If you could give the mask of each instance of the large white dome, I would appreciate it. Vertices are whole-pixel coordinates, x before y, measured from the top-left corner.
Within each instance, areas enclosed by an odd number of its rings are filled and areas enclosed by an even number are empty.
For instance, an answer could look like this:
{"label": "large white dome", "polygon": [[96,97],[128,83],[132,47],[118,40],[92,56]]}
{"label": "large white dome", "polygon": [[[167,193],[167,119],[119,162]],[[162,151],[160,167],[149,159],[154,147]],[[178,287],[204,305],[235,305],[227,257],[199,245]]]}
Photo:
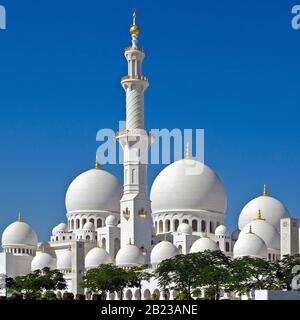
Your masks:
{"label": "large white dome", "polygon": [[85,258],[85,267],[88,269],[92,268],[96,268],[103,264],[108,264],[112,263],[112,260],[110,256],[107,251],[103,248],[96,247],[96,248],[91,249],[87,254]]}
{"label": "large white dome", "polygon": [[174,257],[179,254],[179,252],[176,246],[168,241],[161,241],[161,242],[155,245],[152,250],[150,260],[151,260],[151,264],[156,265],[160,263],[164,260],[166,259],[170,259]]}
{"label": "large white dome", "polygon": [[97,169],[92,169],[79,175],[70,185],[66,194],[66,208],[68,212],[85,211],[107,211],[117,213],[119,214],[120,210],[120,200],[122,196],[122,189],[117,180],[113,175],[103,170]]}
{"label": "large white dome", "polygon": [[278,200],[272,197],[268,196],[261,196],[252,200],[243,208],[239,217],[239,221],[238,223],[240,231],[249,223],[257,218],[257,214],[260,208],[263,214],[263,215],[267,222],[271,223],[279,232],[280,230],[280,220],[283,218],[291,217],[286,207]]}
{"label": "large white dome", "polygon": [[51,269],[55,269],[55,260],[50,254],[42,252],[37,252],[37,254],[33,259],[31,263],[31,270],[33,271],[37,270],[41,270],[47,267]]}
{"label": "large white dome", "polygon": [[72,254],[71,250],[66,250],[59,255],[57,259],[57,269],[62,270],[71,269],[72,267]]}
{"label": "large white dome", "polygon": [[257,235],[262,239],[263,239],[268,248],[275,249],[280,249],[280,237],[279,233],[275,227],[266,221],[261,218],[259,218],[255,220],[246,225],[241,231],[239,237],[242,237],[244,234],[248,233],[250,226],[251,226],[253,232]]}
{"label": "large white dome", "polygon": [[122,267],[130,267],[141,266],[145,264],[145,260],[139,249],[139,248],[134,245],[130,244],[128,244],[119,250],[116,256],[116,265]]}
{"label": "large white dome", "polygon": [[267,257],[267,246],[263,240],[262,238],[261,238],[257,235],[253,233],[248,231],[248,233],[239,236],[239,238],[235,244],[233,250],[233,254],[234,258],[237,258],[247,256],[257,258],[262,258],[266,259]]}
{"label": "large white dome", "polygon": [[153,183],[150,196],[152,203],[152,209],[154,213],[157,212],[173,209],[178,210],[202,210],[215,212],[225,214],[226,211],[227,201],[226,195],[223,184],[219,178],[209,167],[198,161],[187,159],[176,161],[176,162],[166,167],[157,177]]}
{"label": "large white dome", "polygon": [[4,247],[15,246],[21,246],[37,247],[38,241],[38,240],[37,236],[35,232],[31,227],[31,226],[26,223],[20,221],[16,221],[8,226],[4,231],[2,235],[2,246]]}
{"label": "large white dome", "polygon": [[190,253],[194,253],[203,252],[207,250],[212,251],[216,251],[220,250],[220,249],[217,243],[211,239],[207,237],[201,237],[201,238],[194,242],[190,250]]}

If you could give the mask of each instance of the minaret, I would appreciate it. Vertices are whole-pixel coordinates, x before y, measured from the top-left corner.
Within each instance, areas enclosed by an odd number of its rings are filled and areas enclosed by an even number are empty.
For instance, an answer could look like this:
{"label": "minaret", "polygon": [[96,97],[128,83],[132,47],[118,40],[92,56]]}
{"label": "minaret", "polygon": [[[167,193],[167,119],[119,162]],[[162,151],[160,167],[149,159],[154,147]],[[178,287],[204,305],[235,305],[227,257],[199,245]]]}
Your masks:
{"label": "minaret", "polygon": [[130,242],[141,249],[146,258],[146,262],[148,262],[151,245],[152,231],[151,204],[147,194],[147,161],[148,151],[153,139],[150,134],[146,133],[144,129],[144,93],[148,86],[148,79],[142,75],[142,64],[144,57],[144,50],[138,47],[138,37],[140,30],[136,23],[136,13],[134,10],[133,15],[133,23],[130,29],[130,33],[132,38],[132,43],[131,47],[125,49],[125,54],[128,64],[128,75],[122,78],[121,84],[125,91],[126,95],[126,130],[117,134],[117,138],[122,146],[124,154],[124,192],[121,201],[121,248]]}

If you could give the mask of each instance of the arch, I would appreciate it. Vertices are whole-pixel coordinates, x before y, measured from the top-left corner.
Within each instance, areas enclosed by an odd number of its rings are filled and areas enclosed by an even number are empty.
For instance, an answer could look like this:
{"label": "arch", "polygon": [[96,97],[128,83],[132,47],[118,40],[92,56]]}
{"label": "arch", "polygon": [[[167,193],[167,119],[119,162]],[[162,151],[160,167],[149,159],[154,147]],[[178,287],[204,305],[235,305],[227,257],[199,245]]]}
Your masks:
{"label": "arch", "polygon": [[158,224],[156,220],[155,222],[155,230],[157,234],[158,230],[158,228],[157,230]]}
{"label": "arch", "polygon": [[97,219],[97,228],[101,228],[102,226],[102,219]]}
{"label": "arch", "polygon": [[182,249],[183,251],[182,245],[179,245],[178,248],[179,253],[182,254]]}
{"label": "arch", "polygon": [[209,232],[212,233],[214,232],[214,228],[213,223],[211,220],[209,223]]}
{"label": "arch", "polygon": [[91,238],[88,234],[86,237],[87,242],[88,241],[92,240],[91,239]]}
{"label": "arch", "polygon": [[159,233],[163,233],[163,222],[161,219],[159,222]]}
{"label": "arch", "polygon": [[147,290],[144,290],[143,296],[144,300],[150,300],[151,296],[151,294],[149,290],[150,289],[145,289]]}
{"label": "arch", "polygon": [[141,300],[141,290],[139,289],[137,289],[134,294],[135,301],[136,300]]}
{"label": "arch", "polygon": [[71,222],[71,228],[73,231],[74,227],[74,219],[72,219]]}
{"label": "arch", "polygon": [[179,224],[179,220],[177,219],[175,219],[173,223],[174,225],[174,231],[177,231]]}
{"label": "arch", "polygon": [[115,294],[116,293],[112,292],[110,293],[109,294],[109,299],[111,300],[115,300]]}
{"label": "arch", "polygon": [[198,230],[198,221],[194,219],[193,221],[192,219],[192,230],[195,232],[199,231]]}
{"label": "arch", "polygon": [[206,221],[202,220],[201,223],[201,232],[205,232],[206,230]]}
{"label": "arch", "polygon": [[165,221],[165,232],[169,232],[171,228],[171,224],[169,219]]}
{"label": "arch", "polygon": [[89,219],[89,223],[90,222],[94,224],[96,224],[94,222],[94,218],[90,218],[92,219]]}
{"label": "arch", "polygon": [[124,296],[126,296],[126,300],[132,300],[133,295],[131,290],[130,289],[126,291],[126,295]]}
{"label": "arch", "polygon": [[182,222],[183,223],[189,224],[189,220],[187,219],[183,219]]}
{"label": "arch", "polygon": [[79,229],[80,227],[80,220],[78,219],[76,219],[76,229]]}
{"label": "arch", "polygon": [[225,251],[228,252],[230,251],[230,246],[229,242],[226,242],[225,247]]}
{"label": "arch", "polygon": [[152,295],[155,296],[156,296],[156,298],[160,299],[160,291],[157,289],[154,290]]}
{"label": "arch", "polygon": [[82,220],[82,229],[85,224],[86,224],[87,220],[88,219],[84,218]]}

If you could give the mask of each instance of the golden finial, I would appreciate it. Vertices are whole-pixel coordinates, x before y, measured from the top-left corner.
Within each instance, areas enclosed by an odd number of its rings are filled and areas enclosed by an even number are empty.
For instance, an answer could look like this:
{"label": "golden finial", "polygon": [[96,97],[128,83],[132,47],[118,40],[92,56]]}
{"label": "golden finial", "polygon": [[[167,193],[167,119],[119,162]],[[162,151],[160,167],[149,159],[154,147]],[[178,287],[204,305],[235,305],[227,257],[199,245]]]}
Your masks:
{"label": "golden finial", "polygon": [[259,208],[257,220],[266,220],[262,218],[261,208],[260,210]]}
{"label": "golden finial", "polygon": [[95,169],[98,170],[100,169],[100,165],[98,156],[96,156]]}
{"label": "golden finial", "polygon": [[138,26],[136,24],[136,11],[134,8],[133,13],[133,23],[130,29],[130,34],[133,35],[137,35],[135,36],[139,35],[140,30]]}
{"label": "golden finial", "polygon": [[191,144],[187,143],[186,148],[185,158],[186,160],[190,160],[191,159],[190,152],[190,145]]}
{"label": "golden finial", "polygon": [[21,212],[19,212],[18,216],[18,220],[16,221],[21,222],[22,222]]}
{"label": "golden finial", "polygon": [[248,234],[253,234],[252,228],[252,224],[251,226],[250,224]]}
{"label": "golden finial", "polygon": [[268,195],[267,192],[267,186],[265,182],[264,185],[263,196],[267,196]]}
{"label": "golden finial", "polygon": [[206,229],[205,231],[202,235],[202,238],[208,238],[208,233]]}

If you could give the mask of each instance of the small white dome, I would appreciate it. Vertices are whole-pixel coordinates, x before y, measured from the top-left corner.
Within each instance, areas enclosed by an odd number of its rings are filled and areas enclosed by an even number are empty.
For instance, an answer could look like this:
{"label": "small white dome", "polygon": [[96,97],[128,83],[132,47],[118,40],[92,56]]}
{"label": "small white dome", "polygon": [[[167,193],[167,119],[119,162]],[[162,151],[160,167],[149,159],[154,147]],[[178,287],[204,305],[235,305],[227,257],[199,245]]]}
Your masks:
{"label": "small white dome", "polygon": [[41,270],[47,267],[51,269],[55,269],[55,260],[50,254],[42,252],[37,252],[37,254],[33,259],[31,263],[31,270],[33,271],[37,270]]}
{"label": "small white dome", "polygon": [[54,237],[57,233],[61,233],[68,232],[68,227],[65,223],[61,223],[59,224],[52,229],[52,234]]}
{"label": "small white dome", "polygon": [[140,251],[139,248],[134,245],[130,244],[128,244],[119,250],[116,256],[116,265],[122,267],[128,267],[141,266],[145,264],[145,260],[144,257]]}
{"label": "small white dome", "polygon": [[212,239],[205,237],[203,237],[194,242],[190,250],[190,253],[194,253],[203,252],[207,250],[213,251],[217,251],[220,250],[218,244],[214,241]]}
{"label": "small white dome", "polygon": [[226,226],[224,225],[219,225],[215,230],[215,236],[222,236],[226,237],[229,236],[229,232]]}
{"label": "small white dome", "polygon": [[35,232],[31,227],[31,226],[26,223],[18,221],[16,221],[8,226],[4,231],[2,235],[2,246],[4,247],[15,246],[21,246],[37,247],[38,241],[37,236]]}
{"label": "small white dome", "polygon": [[193,232],[192,228],[189,224],[185,223],[182,223],[178,226],[177,231],[178,233],[187,234],[191,235]]}
{"label": "small white dome", "polygon": [[93,223],[91,222],[86,222],[83,227],[83,230],[86,231],[95,231],[95,228]]}
{"label": "small white dome", "polygon": [[108,264],[112,263],[112,260],[110,256],[106,250],[102,248],[97,247],[92,249],[87,253],[87,254],[85,258],[85,266],[87,269],[96,268],[101,265],[104,264]]}
{"label": "small white dome", "polygon": [[237,241],[239,237],[240,233],[240,231],[241,230],[237,229],[236,230],[232,232],[231,236],[231,240],[233,241]]}
{"label": "small white dome", "polygon": [[271,223],[279,232],[280,230],[280,219],[285,218],[291,217],[286,207],[278,200],[272,197],[268,196],[261,196],[252,200],[243,208],[239,217],[239,221],[238,223],[240,231],[249,223],[257,218],[257,213],[260,208],[263,214],[263,215],[267,222]]}
{"label": "small white dome", "polygon": [[150,198],[152,202],[152,210],[154,213],[172,209],[175,210],[202,210],[224,214],[225,214],[227,205],[227,199],[223,184],[217,175],[207,166],[199,161],[183,159],[175,162],[171,164],[161,171],[152,185]]}
{"label": "small white dome", "polygon": [[262,239],[263,239],[268,248],[275,249],[280,249],[280,237],[279,233],[275,227],[269,223],[264,220],[258,219],[255,220],[248,224],[242,229],[239,237],[240,237],[249,232],[250,225],[251,227],[253,232],[257,235]]}
{"label": "small white dome", "polygon": [[257,235],[253,233],[247,233],[239,236],[239,238],[235,244],[233,250],[233,254],[234,258],[237,258],[246,256],[258,258],[262,258],[266,259],[267,257],[267,246],[263,240],[262,238],[261,238]]}
{"label": "small white dome", "polygon": [[120,200],[122,196],[122,189],[117,180],[113,175],[103,170],[93,169],[80,174],[70,185],[66,194],[66,207],[68,212],[85,211],[107,211],[119,214],[120,210]]}
{"label": "small white dome", "polygon": [[151,252],[151,258],[150,256],[151,263],[152,265],[156,265],[160,263],[164,260],[173,258],[174,257],[179,254],[179,252],[176,246],[168,241],[161,241],[160,243],[156,244],[153,248]]}
{"label": "small white dome", "polygon": [[72,268],[72,254],[71,250],[66,250],[60,254],[57,259],[57,269],[61,270],[70,269]]}
{"label": "small white dome", "polygon": [[106,218],[105,222],[106,226],[117,226],[118,222],[117,218],[115,216],[111,215],[110,215]]}

